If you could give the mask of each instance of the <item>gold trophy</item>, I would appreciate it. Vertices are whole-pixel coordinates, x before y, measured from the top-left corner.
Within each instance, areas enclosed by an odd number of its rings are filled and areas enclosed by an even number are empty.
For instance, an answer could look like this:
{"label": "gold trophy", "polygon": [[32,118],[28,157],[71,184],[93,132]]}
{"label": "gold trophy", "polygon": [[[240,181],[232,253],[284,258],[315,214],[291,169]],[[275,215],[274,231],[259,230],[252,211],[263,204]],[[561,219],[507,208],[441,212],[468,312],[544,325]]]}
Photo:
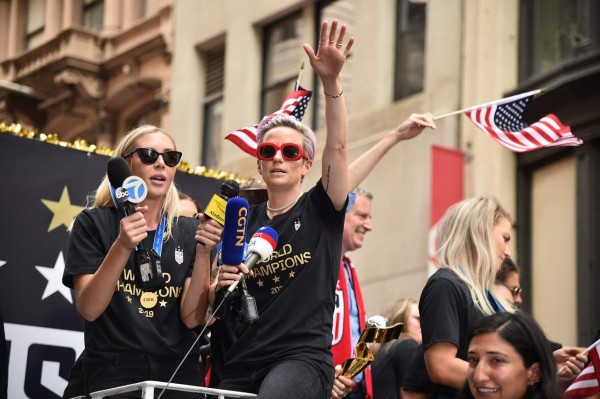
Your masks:
{"label": "gold trophy", "polygon": [[365,369],[375,359],[368,347],[368,343],[377,343],[382,344],[399,337],[403,327],[403,323],[398,323],[392,326],[387,326],[388,322],[386,318],[381,316],[373,316],[367,320],[366,327],[361,334],[356,345],[356,357],[348,359],[342,365],[342,373],[345,377],[352,378]]}

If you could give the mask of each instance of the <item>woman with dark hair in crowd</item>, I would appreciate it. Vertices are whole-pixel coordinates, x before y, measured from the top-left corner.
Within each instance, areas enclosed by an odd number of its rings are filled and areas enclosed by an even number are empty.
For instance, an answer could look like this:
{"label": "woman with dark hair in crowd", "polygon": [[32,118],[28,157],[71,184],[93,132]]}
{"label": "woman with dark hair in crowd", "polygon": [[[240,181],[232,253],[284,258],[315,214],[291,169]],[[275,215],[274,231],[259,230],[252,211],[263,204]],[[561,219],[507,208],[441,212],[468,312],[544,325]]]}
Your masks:
{"label": "woman with dark hair in crowd", "polygon": [[557,377],[557,369],[547,340],[540,326],[531,318],[521,313],[498,313],[482,319],[472,325],[468,334],[468,350],[467,355],[468,369],[467,376],[468,382],[463,389],[464,397],[469,398],[537,399],[559,399],[561,395]]}

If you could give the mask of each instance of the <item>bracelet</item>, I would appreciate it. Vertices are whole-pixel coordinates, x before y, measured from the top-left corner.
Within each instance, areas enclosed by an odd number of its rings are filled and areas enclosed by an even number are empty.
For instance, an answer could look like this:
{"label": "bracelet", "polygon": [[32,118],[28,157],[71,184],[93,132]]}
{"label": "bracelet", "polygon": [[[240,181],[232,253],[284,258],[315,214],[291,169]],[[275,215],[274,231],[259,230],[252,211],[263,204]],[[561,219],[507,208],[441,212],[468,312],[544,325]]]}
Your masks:
{"label": "bracelet", "polygon": [[343,89],[342,89],[339,94],[335,95],[330,95],[324,91],[323,90],[323,94],[325,95],[325,97],[331,98],[335,98],[333,99],[340,97],[343,93]]}

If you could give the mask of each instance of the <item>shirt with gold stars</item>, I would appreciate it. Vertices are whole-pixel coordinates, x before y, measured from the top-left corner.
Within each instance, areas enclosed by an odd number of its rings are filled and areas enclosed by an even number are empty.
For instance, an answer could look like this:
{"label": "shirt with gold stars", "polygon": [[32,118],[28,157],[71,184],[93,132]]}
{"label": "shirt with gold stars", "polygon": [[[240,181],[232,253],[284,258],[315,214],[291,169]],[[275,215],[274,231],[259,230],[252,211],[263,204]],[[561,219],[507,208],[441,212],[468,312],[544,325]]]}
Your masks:
{"label": "shirt with gold stars", "polygon": [[[173,237],[163,242],[161,261],[162,272],[165,282],[164,288],[154,292],[144,292],[137,286],[134,274],[134,255],[133,251],[115,287],[113,297],[103,314],[94,321],[85,323],[85,335],[86,351],[91,358],[110,358],[119,353],[151,353],[157,356],[169,356],[174,358],[187,352],[194,340],[193,334],[180,320],[180,297],[185,279],[191,275],[195,256],[196,243],[194,238],[198,221],[191,218],[177,218],[173,226]],[[121,216],[114,207],[102,207],[85,210],[79,214],[75,221],[71,235],[67,255],[63,283],[72,288],[74,275],[92,274],[97,271],[119,233]],[[155,232],[150,230],[143,244],[148,248],[152,248]]]}

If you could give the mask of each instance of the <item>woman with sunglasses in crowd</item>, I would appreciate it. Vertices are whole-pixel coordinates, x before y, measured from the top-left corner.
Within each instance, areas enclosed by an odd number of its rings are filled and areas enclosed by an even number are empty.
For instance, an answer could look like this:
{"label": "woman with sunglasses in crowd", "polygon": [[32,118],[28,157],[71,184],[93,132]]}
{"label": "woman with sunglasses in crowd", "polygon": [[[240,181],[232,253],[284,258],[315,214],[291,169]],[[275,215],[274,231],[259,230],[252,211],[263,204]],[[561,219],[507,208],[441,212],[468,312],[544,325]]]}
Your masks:
{"label": "woman with sunglasses in crowd", "polygon": [[[258,393],[259,398],[329,398],[333,384],[334,368],[330,351],[335,287],[339,271],[345,209],[348,193],[348,133],[346,111],[340,74],[354,38],[344,43],[346,26],[335,21],[322,23],[318,52],[305,43],[304,48],[323,86],[327,133],[322,159],[321,179],[308,192],[303,193],[301,184],[313,165],[316,149],[316,139],[313,131],[288,115],[278,115],[263,121],[258,128],[258,170],[267,186],[268,202],[251,208],[249,216],[248,238],[261,226],[269,225],[279,234],[276,250],[270,258],[256,266],[247,281],[248,292],[256,299],[259,319],[251,325],[235,316],[219,320],[212,327],[212,349],[223,362],[219,388]],[[216,283],[216,306],[221,292],[239,278],[237,266],[222,265]],[[243,264],[241,270],[248,271]]]}
{"label": "woman with sunglasses in crowd", "polygon": [[[167,381],[195,340],[191,329],[204,321],[208,300],[210,261],[210,251],[220,239],[221,228],[215,221],[180,217],[179,198],[174,182],[176,167],[182,157],[171,136],[160,128],[145,125],[132,130],[120,142],[115,150],[115,156],[124,158],[134,175],[142,179],[147,187],[147,197],[136,206],[135,212],[125,216],[115,206],[108,177],[104,178],[92,199],[93,204],[78,215],[72,227],[63,282],[75,290],[77,309],[85,319],[85,358],[78,363],[89,392],[148,380]],[[134,252],[143,246],[152,249],[154,258],[159,259],[165,288],[147,292],[142,291],[134,272]],[[172,382],[196,385],[203,385],[197,352],[189,356]],[[178,391],[176,397],[185,397],[184,393]]]}

